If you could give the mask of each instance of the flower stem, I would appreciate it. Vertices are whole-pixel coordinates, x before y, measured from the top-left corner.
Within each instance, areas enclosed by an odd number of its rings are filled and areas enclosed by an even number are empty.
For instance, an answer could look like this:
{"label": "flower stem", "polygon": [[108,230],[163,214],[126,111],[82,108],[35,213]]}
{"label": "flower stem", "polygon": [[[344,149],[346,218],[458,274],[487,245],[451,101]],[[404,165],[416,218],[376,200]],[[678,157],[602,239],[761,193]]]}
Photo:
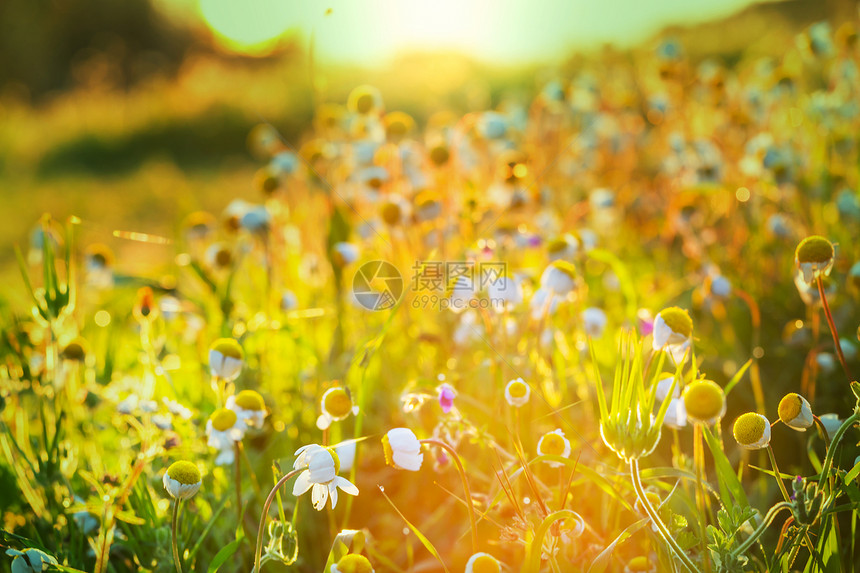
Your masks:
{"label": "flower stem", "polygon": [[781,476],[776,460],[772,447],[770,443],[768,443],[767,449],[771,464],[773,470],[780,490],[786,502],[791,503],[791,500]]}
{"label": "flower stem", "polygon": [[[642,485],[639,470],[639,464],[637,459],[632,459],[629,462],[634,489],[638,498],[663,539],[666,543],[673,554],[691,573],[698,573],[699,569],[676,541],[651,504]],[[704,561],[708,562],[707,554],[702,555]]]}
{"label": "flower stem", "polygon": [[452,457],[458,469],[464,489],[465,499],[469,513],[473,549],[473,553],[478,553],[478,544],[477,521],[474,506],[472,502],[471,490],[463,467],[458,454],[454,448],[441,440],[431,439],[419,440],[422,443],[438,446],[446,450]]}
{"label": "flower stem", "polygon": [[759,538],[770,525],[780,511],[791,508],[791,504],[786,502],[779,502],[769,510],[759,527],[740,545],[731,553],[736,557],[745,553]]}
{"label": "flower stem", "polygon": [[268,495],[264,503],[260,519],[256,543],[255,557],[253,573],[260,573],[263,536],[268,511],[280,487],[290,479],[307,468],[303,467],[293,470],[286,474],[277,482]]}
{"label": "flower stem", "polygon": [[707,516],[704,486],[704,472],[703,430],[701,424],[697,423],[694,426],[694,464],[696,480],[696,502],[698,511],[701,517],[699,521],[699,527],[701,550],[705,564],[705,569],[710,572],[710,563],[707,557],[707,541],[706,526],[708,521]]}
{"label": "flower stem", "polygon": [[178,573],[182,573],[180,558],[178,547],[178,523],[179,509],[181,501],[179,498],[175,498],[174,503],[172,521],[172,548],[175,566]]}
{"label": "flower stem", "polygon": [[243,522],[242,491],[241,459],[241,441],[234,441],[235,454],[234,458],[235,472],[234,477],[235,481],[237,517],[238,517],[240,527]]}
{"label": "flower stem", "polygon": [[543,541],[545,536],[552,524],[560,520],[571,518],[579,518],[578,514],[571,510],[563,509],[548,515],[541,523],[536,530],[528,552],[528,559],[525,570],[529,573],[537,573],[540,568],[541,557],[543,550]]}
{"label": "flower stem", "polygon": [[836,351],[840,362],[850,384],[854,379],[849,371],[842,349],[840,341],[836,327],[827,301],[822,278],[819,273],[816,279],[820,297],[827,321],[833,338]]}

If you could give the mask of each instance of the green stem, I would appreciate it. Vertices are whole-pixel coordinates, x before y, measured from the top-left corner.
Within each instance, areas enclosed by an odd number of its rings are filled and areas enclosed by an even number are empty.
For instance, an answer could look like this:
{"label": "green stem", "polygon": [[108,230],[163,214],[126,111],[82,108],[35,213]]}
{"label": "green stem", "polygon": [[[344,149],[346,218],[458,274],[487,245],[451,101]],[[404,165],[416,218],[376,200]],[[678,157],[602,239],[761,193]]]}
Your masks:
{"label": "green stem", "polygon": [[850,384],[854,379],[850,373],[844,356],[838,334],[826,297],[821,274],[819,273],[816,278],[820,297],[825,314],[833,339],[839,360]]}
{"label": "green stem", "polygon": [[479,553],[478,544],[477,521],[470,488],[467,477],[457,452],[449,445],[441,440],[431,439],[420,440],[421,443],[438,446],[446,450],[452,457],[458,469],[464,490],[465,496],[465,500],[469,514],[473,549],[473,553]]}
{"label": "green stem", "polygon": [[263,536],[268,511],[280,487],[286,483],[289,479],[308,468],[302,467],[293,470],[282,477],[275,485],[270,492],[265,501],[262,511],[259,524],[256,545],[253,573],[260,573]]}
{"label": "green stem", "polygon": [[760,526],[740,545],[732,552],[733,557],[737,557],[745,553],[759,538],[770,525],[781,510],[786,509],[791,509],[791,504],[786,502],[779,502],[772,507],[765,516]]}
{"label": "green stem", "polygon": [[[633,459],[629,461],[632,479],[635,491],[638,499],[645,509],[649,517],[657,528],[660,535],[666,543],[673,554],[691,573],[698,573],[699,570],[686,553],[678,544],[651,504],[642,485],[639,470],[639,464],[637,459]],[[703,560],[708,560],[707,555],[703,553]]]}
{"label": "green stem", "polygon": [[243,520],[242,487],[241,464],[241,441],[234,441],[235,454],[234,457],[235,472],[234,476],[235,482],[237,509],[237,513],[240,529],[242,526]]}
{"label": "green stem", "polygon": [[707,535],[706,530],[708,513],[706,507],[704,485],[704,463],[703,430],[701,424],[697,423],[694,426],[694,464],[696,480],[696,502],[698,511],[701,517],[699,521],[699,528],[701,551],[705,565],[705,570],[710,571],[710,563],[707,557]]}
{"label": "green stem", "polygon": [[785,501],[791,503],[791,498],[788,493],[784,483],[781,477],[781,474],[778,467],[775,456],[773,452],[772,446],[768,443],[767,449],[771,464],[773,470],[780,490],[782,494]]}
{"label": "green stem", "polygon": [[172,523],[172,548],[174,561],[177,573],[182,573],[180,558],[178,547],[178,524],[179,508],[181,501],[179,498],[175,498],[173,510]]}
{"label": "green stem", "polygon": [[860,420],[860,411],[854,411],[856,412],[842,423],[842,424],[834,435],[826,454],[825,460],[822,466],[821,476],[823,477],[829,474],[831,469],[838,444],[841,440],[847,430],[855,423]]}
{"label": "green stem", "polygon": [[572,518],[580,518],[577,514],[571,510],[563,509],[550,514],[539,525],[531,542],[529,551],[528,560],[525,571],[529,573],[537,573],[539,570],[543,544],[543,540],[547,532],[554,522],[565,519]]}

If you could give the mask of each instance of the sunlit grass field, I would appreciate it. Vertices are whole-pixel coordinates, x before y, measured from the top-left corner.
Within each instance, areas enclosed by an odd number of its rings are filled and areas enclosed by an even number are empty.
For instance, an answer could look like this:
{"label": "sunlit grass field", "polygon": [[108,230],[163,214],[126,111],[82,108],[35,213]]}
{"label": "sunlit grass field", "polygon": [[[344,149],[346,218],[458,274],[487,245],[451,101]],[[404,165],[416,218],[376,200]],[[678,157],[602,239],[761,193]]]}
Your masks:
{"label": "sunlit grass field", "polygon": [[360,71],[337,72],[350,89],[326,89],[322,72],[296,64],[262,60],[256,70],[203,56],[189,59],[176,81],[154,79],[128,97],[94,87],[57,99],[37,116],[28,105],[5,104],[0,143],[7,220],[0,243],[18,246],[3,253],[0,362],[0,571],[181,571],[423,572],[857,571],[860,506],[858,300],[860,296],[858,164],[860,73],[856,29],[815,24],[774,54],[708,60],[670,37],[629,53],[608,49],[549,71],[480,69],[458,57],[414,58],[368,85]]}

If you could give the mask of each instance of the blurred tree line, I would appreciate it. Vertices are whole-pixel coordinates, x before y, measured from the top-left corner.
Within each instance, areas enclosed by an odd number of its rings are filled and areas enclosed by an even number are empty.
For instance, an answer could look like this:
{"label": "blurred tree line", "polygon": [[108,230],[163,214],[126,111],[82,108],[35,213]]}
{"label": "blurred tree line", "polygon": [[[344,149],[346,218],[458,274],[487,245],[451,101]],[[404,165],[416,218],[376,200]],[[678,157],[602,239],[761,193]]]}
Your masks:
{"label": "blurred tree line", "polygon": [[48,94],[77,85],[109,82],[116,87],[125,88],[154,73],[172,73],[177,68],[193,40],[188,33],[167,20],[148,0],[0,0],[0,93],[38,101]]}

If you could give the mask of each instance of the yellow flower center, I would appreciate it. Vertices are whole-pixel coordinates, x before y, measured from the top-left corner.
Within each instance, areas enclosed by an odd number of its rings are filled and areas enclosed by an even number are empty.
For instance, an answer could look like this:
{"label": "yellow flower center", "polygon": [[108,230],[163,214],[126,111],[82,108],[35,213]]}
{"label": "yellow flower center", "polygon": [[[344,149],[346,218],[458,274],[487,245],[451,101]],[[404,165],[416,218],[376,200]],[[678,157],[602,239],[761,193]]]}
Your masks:
{"label": "yellow flower center", "polygon": [[800,395],[795,393],[788,393],[780,402],[778,408],[778,414],[780,419],[783,423],[787,424],[799,416],[802,409],[802,399]]}
{"label": "yellow flower center", "polygon": [[472,573],[499,573],[501,570],[498,560],[489,555],[480,555],[472,564]]}
{"label": "yellow flower center", "polygon": [[509,384],[508,390],[511,397],[516,398],[521,398],[525,396],[527,392],[528,388],[524,382],[519,381],[515,381]]}
{"label": "yellow flower center", "polygon": [[709,380],[701,380],[692,383],[685,389],[683,397],[685,408],[689,417],[699,421],[708,421],[721,415],[725,404],[725,396],[721,387],[714,382]]}
{"label": "yellow flower center", "polygon": [[201,473],[198,467],[190,461],[176,461],[168,468],[167,473],[169,477],[184,485],[189,485],[197,483],[201,481]]}
{"label": "yellow flower center", "polygon": [[344,388],[339,387],[328,390],[324,395],[322,404],[324,411],[334,418],[344,418],[350,414],[352,407],[352,399]]}
{"label": "yellow flower center", "polygon": [[742,445],[751,445],[756,443],[763,437],[767,421],[763,416],[752,412],[741,415],[735,422],[733,428],[733,434],[736,441]]}
{"label": "yellow flower center", "polygon": [[544,435],[541,441],[541,450],[542,454],[559,456],[563,455],[566,448],[564,439],[561,435],[551,432]]}
{"label": "yellow flower center", "polygon": [[220,248],[216,253],[214,257],[214,261],[217,266],[221,268],[227,267],[231,264],[232,260],[232,255],[230,251],[225,248]]}
{"label": "yellow flower center", "polygon": [[364,114],[368,113],[374,106],[374,98],[372,94],[368,93],[362,93],[356,100],[356,109],[359,113]]}
{"label": "yellow flower center", "polygon": [[630,560],[627,564],[627,570],[634,572],[643,572],[651,570],[651,566],[650,562],[647,557],[642,556],[638,556]]}
{"label": "yellow flower center", "polygon": [[226,408],[222,408],[217,410],[210,416],[210,420],[214,429],[220,431],[225,431],[233,427],[237,420],[237,416],[234,411]]}
{"label": "yellow flower center", "polygon": [[243,360],[243,350],[237,341],[231,338],[222,338],[217,340],[212,344],[211,349],[227,357],[234,358],[234,359]]}
{"label": "yellow flower center", "polygon": [[62,351],[62,355],[66,360],[80,361],[84,360],[86,356],[85,342],[80,338],[69,343]]}
{"label": "yellow flower center", "polygon": [[577,275],[577,271],[573,264],[566,261],[557,260],[551,264],[554,268],[562,272],[571,278],[576,279]]}
{"label": "yellow flower center", "polygon": [[450,153],[447,147],[443,145],[437,145],[430,150],[430,159],[435,165],[440,166],[444,164],[448,161],[450,157]]}
{"label": "yellow flower center", "polygon": [[678,307],[670,307],[661,311],[659,315],[670,329],[674,332],[682,335],[688,337],[692,334],[693,323],[687,311]]}
{"label": "yellow flower center", "polygon": [[398,223],[401,217],[401,210],[399,205],[392,202],[390,202],[383,205],[381,211],[381,216],[387,225],[392,225]]}
{"label": "yellow flower center", "polygon": [[834,255],[834,249],[832,243],[824,237],[818,236],[810,236],[801,241],[796,250],[796,259],[798,263],[826,263],[832,259]]}
{"label": "yellow flower center", "polygon": [[569,242],[562,238],[558,238],[548,242],[547,249],[550,254],[554,254],[559,253],[563,251],[569,247]]}
{"label": "yellow flower center", "polygon": [[373,569],[371,564],[367,558],[362,555],[356,554],[346,554],[336,565],[338,573],[370,573]]}
{"label": "yellow flower center", "polygon": [[258,392],[251,390],[245,390],[238,393],[235,398],[235,404],[245,410],[261,411],[265,409],[265,404],[263,398]]}

